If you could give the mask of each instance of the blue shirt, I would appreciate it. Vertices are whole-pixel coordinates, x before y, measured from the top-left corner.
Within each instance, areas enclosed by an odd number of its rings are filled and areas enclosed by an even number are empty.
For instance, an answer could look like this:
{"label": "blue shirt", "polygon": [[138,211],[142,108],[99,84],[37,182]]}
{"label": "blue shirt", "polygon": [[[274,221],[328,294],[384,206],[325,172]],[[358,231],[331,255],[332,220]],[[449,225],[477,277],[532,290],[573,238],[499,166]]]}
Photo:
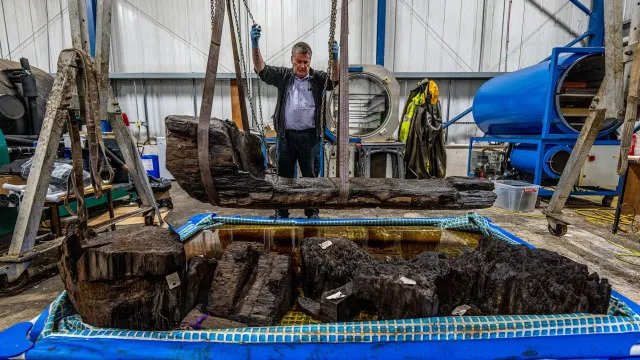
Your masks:
{"label": "blue shirt", "polygon": [[309,80],[309,74],[301,79],[295,76],[292,84],[287,91],[285,103],[285,129],[290,130],[303,130],[315,128],[314,116],[316,107],[311,89],[311,84]]}

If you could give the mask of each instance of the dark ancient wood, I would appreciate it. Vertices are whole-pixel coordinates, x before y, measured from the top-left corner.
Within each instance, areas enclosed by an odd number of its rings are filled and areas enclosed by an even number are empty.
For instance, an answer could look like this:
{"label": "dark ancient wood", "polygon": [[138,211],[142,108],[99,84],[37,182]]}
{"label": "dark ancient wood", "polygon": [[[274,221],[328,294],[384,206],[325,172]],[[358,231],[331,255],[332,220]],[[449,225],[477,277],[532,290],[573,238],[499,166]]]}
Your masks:
{"label": "dark ancient wood", "polygon": [[246,296],[242,299],[238,305],[238,310],[233,319],[247,324],[253,326],[276,325],[289,309],[291,302],[293,290],[292,277],[291,260],[288,255],[267,254],[260,256],[253,280],[249,287]]}
{"label": "dark ancient wood", "polygon": [[61,245],[60,273],[71,301],[85,323],[99,327],[122,328],[140,330],[164,330],[176,328],[184,316],[196,302],[201,293],[200,286],[206,287],[211,282],[212,262],[192,259],[187,269],[184,251],[176,234],[167,229],[151,226],[147,227],[125,228],[93,236],[82,243],[77,231],[71,231]]}
{"label": "dark ancient wood", "polygon": [[556,253],[542,249],[530,249],[524,246],[514,246],[501,241],[482,238],[476,251],[465,253],[462,257],[453,260],[453,266],[472,277],[476,277],[470,299],[484,314],[554,314],[580,312],[606,314],[609,304],[611,287],[606,278],[600,279],[597,273],[589,273],[586,265],[580,264]]}
{"label": "dark ancient wood", "polygon": [[88,240],[84,247],[85,252],[82,258],[78,263],[79,281],[115,280],[127,277],[141,277],[146,275],[157,276],[164,276],[181,270],[185,263],[184,253],[178,235],[166,229],[159,227],[152,226],[148,227],[138,227],[102,233],[95,237]]}
{"label": "dark ancient wood", "polygon": [[366,299],[374,304],[378,316],[382,319],[395,319],[438,316],[440,303],[436,281],[443,273],[447,273],[449,269],[445,262],[442,267],[438,267],[439,257],[435,256],[424,256],[417,261],[398,260],[386,262],[379,262],[365,271],[358,270],[353,277],[354,291],[361,299]]}
{"label": "dark ancient wood", "polygon": [[305,296],[318,300],[324,292],[337,288],[352,280],[356,271],[360,268],[368,269],[374,266],[375,260],[366,252],[353,242],[346,239],[338,238],[307,238],[302,242],[300,251],[301,255],[302,283]]}
{"label": "dark ancient wood", "polygon": [[218,263],[210,291],[207,312],[216,316],[241,322],[253,326],[276,325],[289,308],[291,303],[293,285],[292,278],[291,260],[288,255],[264,254],[262,245],[248,242],[234,242],[228,246],[222,258]]}
{"label": "dark ancient wood", "polygon": [[[338,288],[324,292],[321,297],[320,302],[320,318],[326,322],[340,322],[352,320],[362,309],[362,305],[358,300],[353,290],[353,282],[348,282],[348,283]],[[340,294],[340,297],[335,296]]]}
{"label": "dark ancient wood", "polygon": [[[324,292],[318,301],[303,296],[298,298],[297,302],[300,308],[315,319],[325,322],[341,322],[351,320],[366,307],[366,303],[363,303],[362,299],[358,299],[353,292],[353,283],[350,282],[338,288]],[[333,298],[331,297],[339,292],[345,297]],[[371,305],[368,310],[372,309]]]}
{"label": "dark ancient wood", "polygon": [[320,319],[320,303],[310,298],[303,296],[297,298],[297,302],[301,309],[306,313],[312,317],[316,319]]}
{"label": "dark ancient wood", "polygon": [[199,304],[205,305],[208,298],[210,288],[217,263],[216,259],[207,259],[201,256],[195,256],[189,260],[189,264],[187,272],[187,278],[185,294],[185,301],[184,308],[186,312],[192,309]]}
{"label": "dark ancient wood", "polygon": [[[587,267],[553,252],[508,244],[500,240],[482,239],[476,250],[466,252],[458,258],[449,258],[441,254],[426,252],[411,260],[375,261],[364,251],[345,239],[310,238],[304,241],[301,247],[302,257],[302,274],[306,295],[317,300],[318,292],[353,281],[353,294],[359,299],[361,310],[367,310],[372,303],[380,319],[391,319],[436,316],[449,316],[455,308],[461,305],[470,305],[472,312],[488,315],[507,314],[553,314],[583,312],[603,314],[607,312],[611,288],[606,279],[600,279],[596,273],[589,274]],[[324,249],[319,245],[331,240],[331,245]],[[315,305],[307,301],[312,312]],[[319,313],[321,318],[323,313],[321,306]]]}
{"label": "dark ancient wood", "polygon": [[210,290],[207,307],[207,312],[212,315],[221,317],[228,318],[235,313],[236,305],[239,300],[245,291],[246,286],[249,282],[263,249],[262,245],[254,243],[244,242],[234,242],[228,246],[223,256],[218,263]]}
{"label": "dark ancient wood", "polygon": [[[279,178],[265,174],[261,143],[258,137],[239,130],[233,122],[211,119],[209,148],[211,169],[222,207],[273,208],[277,206],[295,207],[344,208],[378,207],[387,208],[440,209],[469,209],[490,207],[494,203],[493,183],[487,180],[456,177],[441,179],[426,179],[420,180],[351,178],[350,183],[350,192],[347,204],[340,203],[338,178],[301,178],[293,180]],[[209,201],[201,181],[196,143],[197,117],[171,115],[165,121],[167,132],[167,167],[184,190],[191,196],[203,202]]]}

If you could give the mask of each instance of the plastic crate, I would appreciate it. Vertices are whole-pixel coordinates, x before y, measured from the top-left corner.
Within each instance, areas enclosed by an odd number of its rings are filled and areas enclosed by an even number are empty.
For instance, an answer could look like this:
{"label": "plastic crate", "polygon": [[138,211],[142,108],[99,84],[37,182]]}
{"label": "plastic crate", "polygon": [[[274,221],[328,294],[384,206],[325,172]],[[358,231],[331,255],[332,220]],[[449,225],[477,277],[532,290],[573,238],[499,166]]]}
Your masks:
{"label": "plastic crate", "polygon": [[540,186],[520,181],[512,180],[495,180],[494,182],[495,186],[494,191],[497,195],[494,205],[495,206],[512,211],[521,212],[530,212],[534,211],[538,194],[539,187]]}

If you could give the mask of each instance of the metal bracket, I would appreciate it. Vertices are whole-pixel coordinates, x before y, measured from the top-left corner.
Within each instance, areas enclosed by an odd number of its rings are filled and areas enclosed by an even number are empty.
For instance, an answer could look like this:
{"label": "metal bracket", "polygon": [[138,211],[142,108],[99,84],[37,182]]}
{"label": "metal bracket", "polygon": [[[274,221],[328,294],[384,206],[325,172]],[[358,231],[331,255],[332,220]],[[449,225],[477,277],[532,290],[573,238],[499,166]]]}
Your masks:
{"label": "metal bracket", "polygon": [[[54,241],[35,246],[36,236],[44,206],[44,202],[62,132],[70,110],[83,108],[82,104],[96,96],[101,96],[101,114],[106,114],[108,108],[113,111],[113,116],[109,116],[117,140],[135,186],[146,209],[151,208],[157,214],[159,223],[163,224],[145,171],[130,133],[123,123],[118,103],[115,99],[108,81],[108,70],[111,16],[111,0],[103,0],[98,11],[100,25],[98,55],[96,62],[101,70],[98,75],[101,77],[99,94],[83,94],[83,88],[78,81],[80,54],[76,51],[62,51],[57,62],[57,73],[49,98],[32,166],[32,175],[28,179],[8,254],[0,259],[8,265],[0,266],[0,274],[6,274],[9,282],[18,279],[29,265],[27,259],[31,259],[55,245]],[[69,0],[71,19],[73,47],[88,52],[88,42],[85,0]],[[77,91],[77,95],[73,96],[73,90]]]}

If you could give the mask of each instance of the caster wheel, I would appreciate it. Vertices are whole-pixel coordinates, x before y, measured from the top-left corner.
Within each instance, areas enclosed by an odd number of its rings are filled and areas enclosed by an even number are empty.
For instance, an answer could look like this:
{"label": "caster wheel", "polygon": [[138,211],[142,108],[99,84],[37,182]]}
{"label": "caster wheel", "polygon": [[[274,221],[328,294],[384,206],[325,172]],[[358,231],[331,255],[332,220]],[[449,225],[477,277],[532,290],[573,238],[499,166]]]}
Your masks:
{"label": "caster wheel", "polygon": [[606,207],[610,207],[613,201],[613,197],[611,196],[606,196],[602,198],[602,203],[601,201],[602,206]]}
{"label": "caster wheel", "polygon": [[548,229],[551,234],[555,236],[560,237],[564,236],[567,232],[567,225],[561,225],[559,224],[554,227],[549,224],[548,225]]}
{"label": "caster wheel", "polygon": [[28,284],[30,278],[27,270],[25,270],[18,278],[12,282],[7,282],[5,277],[2,280],[0,286],[0,295],[12,295],[16,294],[25,289]]}

